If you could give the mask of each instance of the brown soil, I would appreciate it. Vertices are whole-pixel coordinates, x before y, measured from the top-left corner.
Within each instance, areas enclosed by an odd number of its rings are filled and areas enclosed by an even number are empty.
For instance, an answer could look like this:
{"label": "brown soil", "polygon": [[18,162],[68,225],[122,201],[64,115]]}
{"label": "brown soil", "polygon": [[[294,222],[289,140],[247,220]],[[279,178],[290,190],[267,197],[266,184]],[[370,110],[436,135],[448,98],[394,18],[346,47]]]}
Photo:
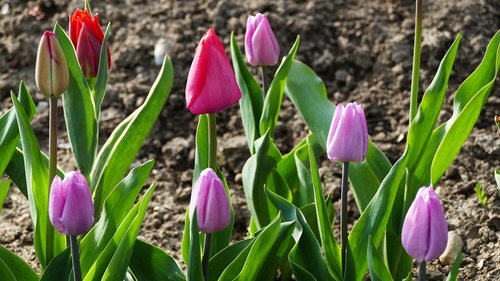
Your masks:
{"label": "brown soil", "polygon": [[[303,38],[297,58],[311,66],[326,83],[330,99],[334,102],[358,101],[366,108],[370,136],[393,162],[402,153],[407,129],[412,57],[414,0],[375,0],[233,1],[111,0],[92,3],[93,11],[99,13],[102,25],[112,22],[111,51],[113,62],[101,125],[101,144],[117,124],[141,104],[160,69],[154,64],[153,49],[159,39],[165,39],[175,67],[175,85],[160,118],[137,160],[157,159],[152,179],[159,183],[141,234],[147,240],[165,249],[180,261],[180,240],[182,236],[184,215],[190,196],[192,169],[194,162],[194,137],[197,118],[185,109],[184,90],[187,75],[197,42],[209,26],[213,26],[227,48],[230,32],[234,31],[241,46],[243,40],[247,15],[259,11],[267,14],[280,43],[282,54],[287,53],[297,34]],[[500,98],[496,87],[493,91],[469,139],[439,185],[438,192],[444,203],[450,230],[455,230],[464,241],[464,255],[460,276],[461,280],[500,280],[500,205],[493,173],[494,168],[500,168],[500,135],[492,120],[499,111]],[[10,90],[16,91],[20,80],[26,81],[40,110],[33,123],[43,150],[47,150],[47,104],[34,85],[34,64],[38,42],[43,30],[52,29],[55,20],[67,27],[69,14],[83,5],[83,1],[18,1],[0,0],[0,115],[10,107]],[[496,0],[468,0],[446,1],[425,1],[421,81],[421,88],[425,89],[430,82],[442,57],[460,30],[464,34],[449,84],[449,97],[442,115],[446,119],[451,113],[452,93],[480,62],[488,41],[500,26],[500,2]],[[219,161],[230,187],[235,208],[235,239],[244,237],[249,217],[241,185],[241,171],[248,154],[237,106],[218,115]],[[0,244],[12,250],[35,265],[31,224],[26,200],[14,187],[4,204],[0,220]],[[288,152],[308,130],[289,101],[285,98],[278,126],[277,139],[280,149]],[[319,165],[325,189],[339,199],[339,171],[324,158]],[[59,143],[59,164],[67,170],[75,169],[68,140],[65,133]],[[431,280],[444,280],[449,268],[434,261],[427,274]],[[489,200],[485,207],[481,206],[473,191],[477,182],[481,182]],[[65,128],[61,122],[60,133]]]}

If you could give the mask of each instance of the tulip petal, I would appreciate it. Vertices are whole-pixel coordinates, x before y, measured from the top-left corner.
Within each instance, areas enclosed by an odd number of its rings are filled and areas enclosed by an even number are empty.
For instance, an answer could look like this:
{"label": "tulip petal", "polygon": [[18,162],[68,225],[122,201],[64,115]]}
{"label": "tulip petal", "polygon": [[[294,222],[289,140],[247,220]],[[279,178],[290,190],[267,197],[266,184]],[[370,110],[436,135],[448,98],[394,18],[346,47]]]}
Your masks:
{"label": "tulip petal", "polygon": [[65,227],[65,233],[69,235],[77,235],[86,232],[92,225],[94,221],[94,217],[93,215],[94,209],[90,192],[87,185],[75,182],[68,182],[66,200],[63,212],[61,216],[61,221]]}
{"label": "tulip petal", "polygon": [[417,196],[407,212],[404,222],[401,235],[402,239],[402,244],[406,251],[418,261],[416,262],[421,262],[424,260],[428,247],[429,225],[429,214],[428,209],[424,200],[422,197]]}
{"label": "tulip petal", "polygon": [[[444,210],[441,203],[439,199],[435,194],[433,190],[429,190],[430,193],[428,205],[429,210],[430,228],[433,231],[430,231],[428,239],[428,250],[425,256],[425,261],[429,261],[438,258],[444,251],[446,247],[448,238],[448,231],[446,219]],[[433,189],[430,186],[429,189]]]}
{"label": "tulip petal", "polygon": [[64,232],[65,227],[64,226],[60,219],[64,207],[66,194],[66,188],[59,176],[55,176],[55,177],[51,185],[49,200],[49,217],[51,222],[56,229],[60,232]]}

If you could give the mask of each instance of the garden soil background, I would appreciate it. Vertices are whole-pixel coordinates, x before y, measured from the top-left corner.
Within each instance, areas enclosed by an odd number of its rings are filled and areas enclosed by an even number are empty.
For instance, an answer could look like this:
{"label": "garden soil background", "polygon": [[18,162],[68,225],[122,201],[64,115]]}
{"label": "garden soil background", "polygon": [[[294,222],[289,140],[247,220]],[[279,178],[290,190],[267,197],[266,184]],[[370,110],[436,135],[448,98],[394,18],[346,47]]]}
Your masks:
{"label": "garden soil background", "polygon": [[[198,119],[185,108],[184,91],[188,72],[198,41],[210,26],[216,29],[228,52],[230,33],[234,31],[239,45],[243,47],[246,17],[261,11],[268,16],[285,56],[298,34],[302,38],[297,58],[312,67],[325,82],[330,100],[335,103],[355,101],[363,105],[366,111],[369,133],[376,145],[394,162],[402,153],[406,139],[410,90],[415,2],[410,0],[260,1],[166,1],[113,0],[91,2],[93,12],[98,12],[102,27],[111,22],[110,45],[113,63],[110,71],[108,92],[103,104],[100,133],[102,145],[117,125],[143,102],[160,69],[154,62],[153,49],[159,40],[165,44],[175,68],[175,83],[164,110],[140,152],[135,164],[151,159],[157,160],[152,177],[158,184],[140,235],[144,239],[164,249],[180,261],[180,247],[186,207],[189,203],[194,159],[194,137]],[[493,172],[500,167],[500,135],[493,121],[495,114],[500,115],[499,86],[497,82],[469,139],[437,187],[437,191],[443,202],[450,230],[455,230],[464,241],[460,280],[500,280],[500,204]],[[457,35],[462,32],[463,36],[451,76],[441,121],[451,117],[453,92],[480,62],[489,40],[500,27],[500,0],[437,0],[424,2],[424,13],[420,96],[431,81],[442,57]],[[26,82],[38,107],[38,113],[32,123],[43,150],[47,151],[48,104],[35,88],[34,71],[37,46],[43,31],[52,29],[56,20],[67,30],[68,16],[77,8],[83,8],[83,1],[42,1],[0,0],[0,115],[11,106],[10,91],[16,92],[20,81]],[[217,115],[219,146],[219,163],[230,187],[235,213],[235,240],[245,237],[249,216],[242,188],[241,175],[242,167],[249,156],[237,105]],[[0,217],[0,244],[15,252],[37,268],[33,247],[33,236],[27,201],[16,188],[12,187]],[[282,152],[287,152],[309,131],[289,100],[285,97],[275,138]],[[337,209],[340,196],[340,168],[321,157],[319,165],[324,188],[334,198]],[[64,119],[60,117],[59,165],[67,171],[76,169],[65,129]],[[444,280],[450,268],[434,260],[428,271],[429,280]],[[473,190],[479,181],[489,199],[482,207]],[[351,197],[349,210],[354,220],[359,214]]]}

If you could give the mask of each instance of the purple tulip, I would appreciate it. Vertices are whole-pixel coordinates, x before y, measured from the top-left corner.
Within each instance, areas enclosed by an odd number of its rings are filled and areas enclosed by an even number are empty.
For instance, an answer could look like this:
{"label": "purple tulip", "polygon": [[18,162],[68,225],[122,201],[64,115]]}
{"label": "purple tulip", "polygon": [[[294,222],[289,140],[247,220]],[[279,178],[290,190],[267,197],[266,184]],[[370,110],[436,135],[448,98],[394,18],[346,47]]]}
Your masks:
{"label": "purple tulip", "polygon": [[245,39],[245,51],[248,62],[253,66],[264,65],[273,65],[277,64],[280,53],[280,49],[279,45],[266,16],[258,12],[256,16],[249,16],[247,20]]}
{"label": "purple tulip", "polygon": [[363,108],[356,103],[348,103],[345,107],[339,103],[333,116],[327,142],[327,154],[329,159],[334,162],[362,162],[366,156],[368,144],[368,134],[366,120]]}
{"label": "purple tulip", "polygon": [[237,103],[241,98],[241,92],[237,84],[234,73],[221,41],[217,36],[214,30],[211,27],[205,34],[198,45],[188,76],[186,88],[186,107],[194,114],[216,113]]}
{"label": "purple tulip", "polygon": [[94,208],[89,187],[85,177],[80,172],[70,172],[65,175],[64,180],[57,176],[54,179],[51,186],[49,202],[49,214],[50,220],[54,227],[60,232],[67,235],[76,235],[83,234],[91,228],[94,222]]}
{"label": "purple tulip", "polygon": [[402,244],[409,255],[415,258],[417,262],[430,261],[440,256],[444,251],[447,245],[448,233],[444,210],[439,199],[435,193],[432,186],[428,187],[421,187],[407,213],[405,218],[402,230]]}
{"label": "purple tulip", "polygon": [[194,188],[189,208],[192,215],[196,206],[198,227],[201,232],[208,233],[220,232],[229,225],[231,217],[230,203],[223,184],[215,172],[212,169],[208,168],[201,172]]}

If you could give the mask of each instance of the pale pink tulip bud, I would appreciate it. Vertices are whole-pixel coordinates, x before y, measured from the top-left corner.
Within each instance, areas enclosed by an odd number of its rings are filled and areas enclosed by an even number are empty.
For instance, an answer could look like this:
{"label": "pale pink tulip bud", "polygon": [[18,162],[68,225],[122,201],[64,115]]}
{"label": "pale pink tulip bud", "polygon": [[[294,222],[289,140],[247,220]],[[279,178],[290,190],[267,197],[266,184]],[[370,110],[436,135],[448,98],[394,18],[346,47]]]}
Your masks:
{"label": "pale pink tulip bud", "polygon": [[38,50],[36,61],[35,80],[40,92],[46,96],[57,96],[63,93],[68,88],[69,82],[69,75],[67,63],[63,52],[55,34],[49,31],[45,31],[41,39]]}

